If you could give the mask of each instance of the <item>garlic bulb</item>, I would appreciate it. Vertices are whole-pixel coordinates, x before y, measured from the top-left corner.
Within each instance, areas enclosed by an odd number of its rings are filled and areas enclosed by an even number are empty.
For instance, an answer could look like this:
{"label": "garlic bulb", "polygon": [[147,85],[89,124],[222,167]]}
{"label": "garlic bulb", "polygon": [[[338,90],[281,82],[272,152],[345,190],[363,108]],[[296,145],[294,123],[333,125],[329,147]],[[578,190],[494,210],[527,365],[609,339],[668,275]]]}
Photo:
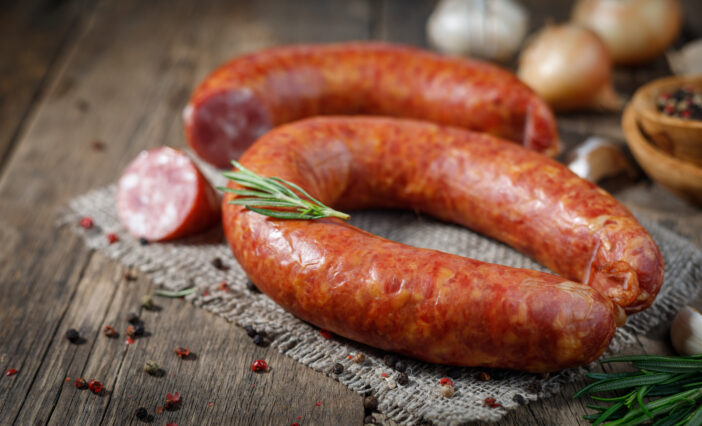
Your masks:
{"label": "garlic bulb", "polygon": [[671,325],[671,339],[673,346],[679,354],[687,356],[702,353],[702,314],[690,306],[686,306],[678,312]]}
{"label": "garlic bulb", "polygon": [[518,3],[513,0],[441,0],[427,22],[427,31],[429,42],[436,48],[444,53],[474,56],[490,60],[505,61],[511,58],[520,45],[528,29],[528,15],[525,9]]}

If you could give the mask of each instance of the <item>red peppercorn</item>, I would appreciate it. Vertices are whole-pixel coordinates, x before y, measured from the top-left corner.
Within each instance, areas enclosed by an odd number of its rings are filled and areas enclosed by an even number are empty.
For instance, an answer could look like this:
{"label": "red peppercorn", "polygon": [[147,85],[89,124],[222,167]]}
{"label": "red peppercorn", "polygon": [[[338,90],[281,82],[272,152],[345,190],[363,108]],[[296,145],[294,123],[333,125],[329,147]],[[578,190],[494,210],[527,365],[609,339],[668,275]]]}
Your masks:
{"label": "red peppercorn", "polygon": [[442,386],[447,385],[454,386],[454,385],[453,381],[449,378],[443,378],[441,379],[440,380],[440,385]]}
{"label": "red peppercorn", "polygon": [[495,398],[489,397],[487,398],[485,398],[484,402],[488,407],[493,408],[501,407],[501,404],[496,402]]}
{"label": "red peppercorn", "polygon": [[118,336],[118,334],[114,328],[112,326],[108,325],[104,328],[103,332],[106,337],[113,338]]}
{"label": "red peppercorn", "polygon": [[181,398],[178,392],[175,392],[173,395],[169,393],[168,392],[166,396],[165,409],[170,409],[180,404],[181,402]]}
{"label": "red peppercorn", "polygon": [[320,406],[324,403],[321,401],[319,401],[315,403],[316,406]]}
{"label": "red peppercorn", "polygon": [[80,221],[80,226],[84,228],[85,229],[90,229],[92,228],[94,224],[92,218],[88,216],[84,216],[86,217],[82,217]]}
{"label": "red peppercorn", "polygon": [[292,422],[290,426],[299,426],[301,425],[297,422]]}
{"label": "red peppercorn", "polygon": [[127,336],[132,337],[135,335],[135,329],[133,325],[128,325],[126,329],[126,332],[125,332]]}
{"label": "red peppercorn", "polygon": [[74,382],[74,386],[78,389],[84,389],[88,386],[85,380],[79,377]]}
{"label": "red peppercorn", "polygon": [[125,339],[125,344],[130,345],[134,343],[134,339],[131,337],[127,337],[126,341]]}
{"label": "red peppercorn", "polygon": [[188,357],[190,353],[190,351],[188,348],[184,347],[177,347],[174,351],[177,355],[179,358],[183,359]]}
{"label": "red peppercorn", "polygon": [[17,370],[13,368],[11,368],[7,370],[5,374],[7,376],[12,376],[16,374],[17,374]]}
{"label": "red peppercorn", "polygon": [[332,339],[333,335],[331,332],[326,330],[320,329],[320,334],[323,338],[328,339]]}
{"label": "red peppercorn", "polygon": [[89,382],[88,387],[88,389],[92,391],[94,394],[98,394],[103,388],[102,383],[94,379],[93,379]]}
{"label": "red peppercorn", "polygon": [[388,373],[384,372],[383,373],[382,371],[381,376],[385,378],[389,377]]}
{"label": "red peppercorn", "polygon": [[254,372],[265,372],[269,369],[268,368],[267,362],[261,359],[258,359],[251,364],[251,370]]}
{"label": "red peppercorn", "polygon": [[230,291],[230,289],[228,285],[225,281],[222,281],[219,286],[219,289],[223,291]]}
{"label": "red peppercorn", "polygon": [[115,233],[110,233],[106,235],[109,244],[112,244],[120,240],[117,234]]}

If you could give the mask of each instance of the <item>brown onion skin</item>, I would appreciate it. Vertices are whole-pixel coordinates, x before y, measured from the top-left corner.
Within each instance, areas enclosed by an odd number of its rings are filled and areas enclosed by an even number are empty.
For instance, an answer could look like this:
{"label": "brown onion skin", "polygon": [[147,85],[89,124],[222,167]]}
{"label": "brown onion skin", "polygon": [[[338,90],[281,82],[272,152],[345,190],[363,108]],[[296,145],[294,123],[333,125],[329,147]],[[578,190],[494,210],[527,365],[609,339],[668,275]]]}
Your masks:
{"label": "brown onion skin", "polygon": [[[574,7],[572,15],[573,21],[590,29],[597,33],[606,45],[615,64],[626,65],[634,65],[649,62],[659,56],[677,37],[682,27],[682,10],[678,0],[579,0]],[[649,15],[650,19],[643,18],[639,19],[632,13],[641,13],[641,17]],[[646,15],[641,12],[647,9],[651,10]]]}

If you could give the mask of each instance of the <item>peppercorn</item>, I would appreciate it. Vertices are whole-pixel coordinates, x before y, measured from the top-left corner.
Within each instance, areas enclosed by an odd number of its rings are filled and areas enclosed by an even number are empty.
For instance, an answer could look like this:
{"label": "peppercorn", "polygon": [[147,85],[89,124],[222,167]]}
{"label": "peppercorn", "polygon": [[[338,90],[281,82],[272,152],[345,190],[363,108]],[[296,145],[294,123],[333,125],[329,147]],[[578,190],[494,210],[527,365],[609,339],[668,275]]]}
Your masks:
{"label": "peppercorn", "polygon": [[69,329],[66,333],[66,338],[72,343],[78,343],[80,339],[80,336],[77,330],[73,329]]}
{"label": "peppercorn", "polygon": [[133,325],[134,324],[141,322],[141,320],[138,314],[134,312],[130,312],[127,316],[127,322]]}
{"label": "peppercorn", "polygon": [[147,418],[148,414],[147,410],[145,408],[141,407],[137,409],[135,413],[136,418],[140,420],[144,420]]}
{"label": "peppercorn", "polygon": [[256,334],[253,338],[253,343],[258,346],[263,346],[265,345],[265,341],[261,334]]}
{"label": "peppercorn", "polygon": [[453,386],[451,385],[442,385],[441,387],[441,391],[442,395],[446,398],[450,398],[454,395],[455,391]]}
{"label": "peppercorn", "polygon": [[402,386],[405,386],[409,384],[409,379],[407,374],[405,373],[399,373],[397,379],[397,383]]}
{"label": "peppercorn", "polygon": [[167,393],[166,400],[164,406],[166,410],[169,410],[173,408],[181,403],[181,398],[178,392],[176,392],[172,395],[169,393]]}
{"label": "peppercorn", "polygon": [[126,329],[125,334],[130,337],[134,337],[136,333],[135,328],[136,327],[132,325],[128,325]]}
{"label": "peppercorn", "polygon": [[248,336],[253,338],[255,336],[258,334],[254,328],[252,326],[248,325],[244,327],[244,328]]}
{"label": "peppercorn", "polygon": [[384,361],[385,365],[389,367],[394,368],[395,365],[397,361],[397,359],[395,356],[388,354],[387,353],[384,357]]}
{"label": "peppercorn", "polygon": [[258,359],[251,364],[251,370],[255,372],[264,372],[268,370],[268,366],[266,362],[262,359]]}
{"label": "peppercorn", "polygon": [[375,411],[378,407],[378,401],[376,397],[372,395],[369,395],[365,397],[363,401],[363,405],[365,409],[371,411]]}
{"label": "peppercorn", "polygon": [[145,332],[144,325],[141,321],[133,326],[134,328],[134,335],[137,336],[142,336],[144,333]]}
{"label": "peppercorn", "polygon": [[184,347],[177,347],[174,351],[177,355],[178,357],[182,359],[186,358],[190,355],[190,351],[188,348]]}
{"label": "peppercorn", "polygon": [[399,360],[395,363],[394,368],[395,370],[399,372],[403,373],[405,372],[407,368],[407,364],[403,361],[401,360]]}
{"label": "peppercorn", "polygon": [[143,370],[147,373],[151,375],[156,375],[160,372],[160,368],[158,364],[154,361],[152,360],[148,360],[144,365]]}
{"label": "peppercorn", "polygon": [[86,217],[81,218],[80,222],[80,226],[84,228],[85,229],[90,229],[92,228],[94,224],[92,218],[88,216],[84,216]]}
{"label": "peppercorn", "polygon": [[260,291],[256,286],[251,280],[247,280],[246,287],[247,289],[253,293],[260,293]]}
{"label": "peppercorn", "polygon": [[151,296],[151,295],[146,294],[148,295],[143,295],[140,299],[140,303],[141,307],[147,310],[149,310],[153,309],[153,300]]}
{"label": "peppercorn", "polygon": [[74,386],[78,389],[84,389],[88,386],[85,380],[79,377],[74,382]]}
{"label": "peppercorn", "polygon": [[442,386],[447,385],[454,386],[454,384],[452,380],[448,378],[443,378],[441,379],[440,380],[440,385]]}
{"label": "peppercorn", "polygon": [[12,376],[17,374],[17,370],[13,368],[11,368],[6,371],[5,376]]}
{"label": "peppercorn", "polygon": [[229,269],[229,267],[225,265],[221,259],[219,258],[214,258],[211,263],[216,269],[225,271]]}
{"label": "peppercorn", "polygon": [[332,372],[337,375],[343,373],[344,368],[342,364],[338,363],[335,363],[332,367]]}
{"label": "peppercorn", "polygon": [[143,246],[148,245],[149,243],[148,239],[147,239],[143,236],[139,238],[139,244]]}
{"label": "peppercorn", "polygon": [[362,353],[357,353],[353,358],[353,362],[359,364],[363,364],[361,363],[365,362],[365,355]]}
{"label": "peppercorn", "polygon": [[106,236],[107,239],[109,244],[112,244],[120,240],[117,234],[115,233],[108,233]]}
{"label": "peppercorn", "polygon": [[515,394],[512,400],[520,405],[524,405],[526,402],[525,398],[523,396],[519,394]]}
{"label": "peppercorn", "polygon": [[104,328],[103,333],[106,337],[110,338],[114,338],[118,337],[119,334],[118,333],[112,326],[108,325],[107,324]]}
{"label": "peppercorn", "polygon": [[364,418],[364,424],[376,424],[376,422],[377,422],[375,417],[371,415],[369,415]]}
{"label": "peppercorn", "polygon": [[98,394],[103,389],[103,385],[98,381],[92,378],[88,385],[88,389],[92,391],[94,394]]}
{"label": "peppercorn", "polygon": [[487,397],[489,398],[485,398],[484,402],[485,404],[486,405],[491,408],[497,408],[502,406],[500,403],[496,402],[496,399],[491,397]]}
{"label": "peppercorn", "polygon": [[481,371],[476,375],[476,379],[483,382],[492,380],[491,379],[491,376],[486,372],[485,371]]}

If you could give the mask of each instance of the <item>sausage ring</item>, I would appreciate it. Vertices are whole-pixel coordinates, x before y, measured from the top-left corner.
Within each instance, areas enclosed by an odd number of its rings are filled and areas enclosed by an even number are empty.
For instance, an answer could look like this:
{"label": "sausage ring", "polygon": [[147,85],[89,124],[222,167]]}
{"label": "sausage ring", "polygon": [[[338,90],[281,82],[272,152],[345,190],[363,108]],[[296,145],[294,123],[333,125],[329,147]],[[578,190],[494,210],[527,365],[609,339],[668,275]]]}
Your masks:
{"label": "sausage ring", "polygon": [[302,118],[326,114],[368,114],[415,118],[490,133],[522,144],[527,148],[553,156],[560,150],[554,115],[548,105],[510,72],[489,64],[473,60],[444,56],[410,47],[380,43],[357,42],[325,45],[308,45],[279,47],[241,56],[215,70],[196,90],[184,112],[187,136],[191,147],[202,158],[218,167],[229,167],[229,160],[237,158],[261,135],[275,126]]}
{"label": "sausage ring", "polygon": [[313,220],[277,220],[228,203],[235,195],[227,193],[223,201],[223,226],[233,254],[254,283],[273,300],[298,317],[350,339],[436,363],[507,368],[538,372],[551,371],[592,362],[606,349],[616,327],[618,304],[631,313],[647,307],[654,300],[663,279],[663,259],[657,246],[628,210],[603,190],[571,173],[566,167],[546,157],[491,136],[419,121],[368,117],[317,117],[278,127],[260,138],[239,160],[245,167],[264,176],[277,176],[299,185],[326,205],[343,210],[373,207],[410,208],[462,225],[509,244],[563,276],[503,266],[396,243],[368,233],[335,218]]}

